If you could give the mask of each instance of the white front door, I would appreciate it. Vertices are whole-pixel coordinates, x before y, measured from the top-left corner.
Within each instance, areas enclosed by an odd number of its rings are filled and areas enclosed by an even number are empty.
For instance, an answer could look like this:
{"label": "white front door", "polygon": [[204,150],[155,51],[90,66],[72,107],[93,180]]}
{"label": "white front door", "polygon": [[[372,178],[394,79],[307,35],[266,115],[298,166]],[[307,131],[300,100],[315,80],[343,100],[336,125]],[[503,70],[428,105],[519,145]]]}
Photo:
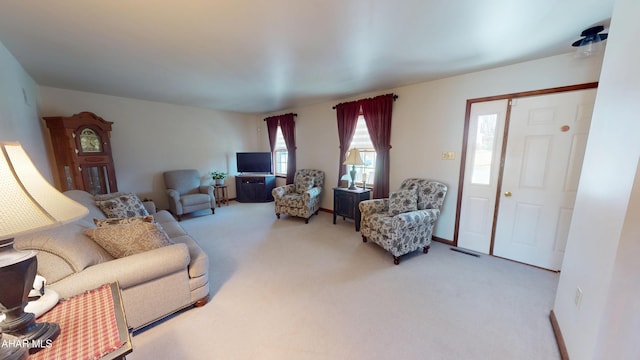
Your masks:
{"label": "white front door", "polygon": [[464,178],[458,234],[458,246],[478,252],[489,254],[493,227],[494,213],[498,183],[508,99],[499,100],[473,103],[470,110]]}
{"label": "white front door", "polygon": [[596,90],[590,89],[514,99],[511,105],[507,143],[493,249],[494,255],[553,270],[559,270],[561,266],[584,154]]}

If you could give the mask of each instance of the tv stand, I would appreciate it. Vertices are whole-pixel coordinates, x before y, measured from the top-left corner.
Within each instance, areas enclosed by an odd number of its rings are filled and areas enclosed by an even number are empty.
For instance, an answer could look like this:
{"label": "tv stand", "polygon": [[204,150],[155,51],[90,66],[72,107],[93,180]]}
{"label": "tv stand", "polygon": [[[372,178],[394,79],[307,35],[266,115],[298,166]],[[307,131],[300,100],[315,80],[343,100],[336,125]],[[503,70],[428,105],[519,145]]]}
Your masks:
{"label": "tv stand", "polygon": [[239,202],[270,202],[274,200],[272,192],[275,186],[275,175],[249,174],[245,175],[243,174],[235,176],[236,186],[236,200]]}

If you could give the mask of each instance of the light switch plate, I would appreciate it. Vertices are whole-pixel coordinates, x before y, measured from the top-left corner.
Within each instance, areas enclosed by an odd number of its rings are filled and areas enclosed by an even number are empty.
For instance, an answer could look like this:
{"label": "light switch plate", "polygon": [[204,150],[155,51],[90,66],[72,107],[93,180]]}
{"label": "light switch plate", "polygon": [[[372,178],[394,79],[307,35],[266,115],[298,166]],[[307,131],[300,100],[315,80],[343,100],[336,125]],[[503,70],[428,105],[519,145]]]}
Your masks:
{"label": "light switch plate", "polygon": [[447,151],[449,152],[443,152],[442,155],[442,160],[454,160],[455,158],[455,152],[451,151]]}

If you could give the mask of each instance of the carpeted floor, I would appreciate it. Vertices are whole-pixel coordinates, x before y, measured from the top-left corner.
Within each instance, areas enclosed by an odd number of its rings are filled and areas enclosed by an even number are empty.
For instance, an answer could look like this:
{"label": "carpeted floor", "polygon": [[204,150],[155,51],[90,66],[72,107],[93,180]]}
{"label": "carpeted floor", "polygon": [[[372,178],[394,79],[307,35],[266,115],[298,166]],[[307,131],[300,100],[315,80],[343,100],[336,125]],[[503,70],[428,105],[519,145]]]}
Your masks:
{"label": "carpeted floor", "polygon": [[133,338],[134,351],[127,359],[493,359],[560,359],[548,316],[553,302],[558,279],[558,274],[488,256],[475,257],[453,251],[443,243],[433,243],[429,255],[419,251],[401,258],[400,266],[393,265],[391,256],[375,244],[362,242],[351,221],[339,218],[336,225],[332,225],[332,215],[322,212],[306,225],[302,219],[284,216],[278,221],[273,212],[273,203],[247,204],[233,202],[216,210],[216,215],[187,218],[181,224],[201,245],[210,256],[210,301],[205,307],[187,310],[136,334]]}

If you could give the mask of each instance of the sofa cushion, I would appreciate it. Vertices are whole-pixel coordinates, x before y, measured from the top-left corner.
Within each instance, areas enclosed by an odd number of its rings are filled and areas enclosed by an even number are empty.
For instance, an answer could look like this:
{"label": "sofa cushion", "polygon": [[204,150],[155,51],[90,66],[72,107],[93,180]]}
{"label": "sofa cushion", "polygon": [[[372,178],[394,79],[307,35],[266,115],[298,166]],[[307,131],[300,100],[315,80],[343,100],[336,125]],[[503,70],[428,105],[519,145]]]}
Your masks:
{"label": "sofa cushion", "polygon": [[103,200],[95,200],[96,204],[108,218],[120,218],[142,216],[150,215],[138,197],[132,193],[126,193],[124,194]]}
{"label": "sofa cushion", "polygon": [[129,194],[128,192],[113,192],[115,193],[99,194],[93,195],[93,197],[94,201],[103,201],[113,199],[113,198]]}
{"label": "sofa cushion", "polygon": [[370,215],[369,219],[368,219],[370,226],[372,232],[377,232],[386,238],[390,238],[394,231],[393,226],[393,217],[388,215],[387,213],[375,213]]}
{"label": "sofa cushion", "polygon": [[158,248],[172,244],[172,242],[158,224],[145,222],[139,222],[131,224],[120,224],[101,227],[93,229],[85,229],[84,233],[101,246],[110,254],[116,258],[120,258]]}
{"label": "sofa cushion", "polygon": [[161,222],[163,223],[158,222],[158,223],[162,228],[168,236],[169,238],[173,240],[174,238],[188,234],[186,232],[175,220],[171,222]]}
{"label": "sofa cushion", "polygon": [[[90,266],[98,264],[106,261],[113,260],[112,256],[97,244],[82,234],[83,230],[87,228],[82,222],[77,221],[57,227],[22,236],[16,238],[15,247],[24,250],[29,249],[52,254],[61,258],[69,266],[71,271],[75,272],[79,272]],[[47,282],[52,283],[65,276],[72,275],[66,272],[70,269],[63,271],[60,269],[46,269],[47,263],[38,263],[38,272],[41,274],[47,274]],[[58,274],[55,278],[51,278],[50,273]],[[53,266],[59,267],[59,264]]]}
{"label": "sofa cushion", "polygon": [[314,187],[314,178],[308,175],[306,175],[299,178],[295,185],[296,185],[296,192],[300,194],[304,193]]}
{"label": "sofa cushion", "polygon": [[201,204],[210,202],[210,198],[208,194],[190,194],[188,195],[182,195],[180,199],[181,202],[183,206],[187,207],[188,206]]}
{"label": "sofa cushion", "polygon": [[418,209],[417,206],[418,201],[417,196],[417,187],[410,187],[412,188],[395,191],[389,194],[389,215],[394,216],[404,212],[415,211]]}
{"label": "sofa cushion", "polygon": [[295,193],[291,194],[287,194],[282,197],[280,201],[280,205],[285,206],[291,208],[303,208],[305,207],[305,203],[303,195]]}
{"label": "sofa cushion", "polygon": [[69,190],[64,192],[64,195],[81,204],[89,209],[89,213],[80,220],[83,221],[87,227],[91,227],[93,217],[94,218],[104,218],[106,217],[100,208],[99,209],[94,200],[94,196],[87,192],[80,190]]}
{"label": "sofa cushion", "polygon": [[144,222],[150,223],[154,223],[154,218],[151,214],[146,216],[133,217],[123,218],[112,218],[102,219],[94,218],[93,221],[97,227],[103,227],[112,225],[125,224],[132,224]]}

